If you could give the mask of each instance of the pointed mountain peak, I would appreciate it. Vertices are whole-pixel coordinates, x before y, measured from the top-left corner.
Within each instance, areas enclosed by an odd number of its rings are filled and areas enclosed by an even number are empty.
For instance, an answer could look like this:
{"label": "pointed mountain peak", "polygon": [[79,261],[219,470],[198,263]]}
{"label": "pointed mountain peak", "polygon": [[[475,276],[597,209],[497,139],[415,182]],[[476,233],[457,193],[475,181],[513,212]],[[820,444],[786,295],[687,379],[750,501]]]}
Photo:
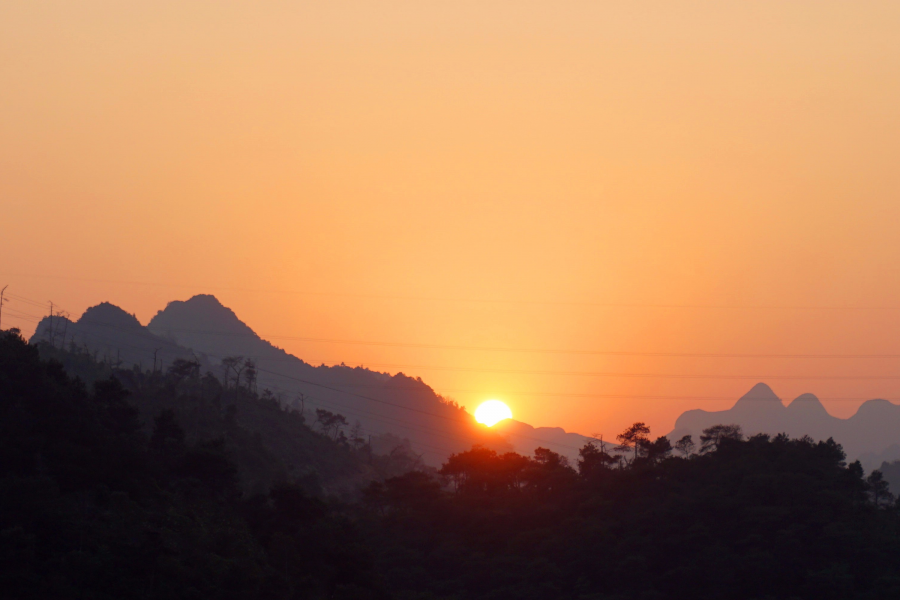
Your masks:
{"label": "pointed mountain peak", "polygon": [[761,407],[771,408],[776,406],[783,409],[782,401],[767,384],[761,382],[756,385],[737,401],[733,409],[757,409]]}
{"label": "pointed mountain peak", "polygon": [[253,330],[239,319],[233,310],[224,306],[214,295],[201,294],[184,301],[175,301],[169,302],[164,310],[158,312],[147,326],[152,330],[162,332],[185,330],[199,332],[254,334]]}
{"label": "pointed mountain peak", "polygon": [[135,316],[108,302],[104,302],[86,310],[78,321],[79,324],[94,325],[107,325],[119,328],[136,329],[144,328]]}
{"label": "pointed mountain peak", "polygon": [[827,411],[818,398],[813,394],[809,393],[805,393],[794,399],[787,407],[790,410],[794,412],[801,411],[808,413],[827,413]]}

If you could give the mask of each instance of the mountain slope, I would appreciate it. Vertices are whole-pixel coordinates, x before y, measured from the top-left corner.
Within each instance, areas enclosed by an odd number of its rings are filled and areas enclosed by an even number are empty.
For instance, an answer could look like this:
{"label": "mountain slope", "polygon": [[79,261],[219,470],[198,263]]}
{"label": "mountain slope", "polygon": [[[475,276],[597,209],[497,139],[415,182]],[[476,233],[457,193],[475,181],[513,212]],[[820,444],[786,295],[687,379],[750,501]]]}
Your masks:
{"label": "mountain slope", "polygon": [[[340,366],[314,367],[262,339],[231,310],[210,295],[197,295],[186,301],[172,301],[149,322],[148,329],[181,345],[197,349],[212,357],[240,355],[253,357],[260,370],[260,386],[291,393],[304,392],[310,405],[336,410],[360,420],[368,431],[380,433],[399,433],[411,440],[431,458],[430,448],[439,449],[460,440],[464,445],[451,447],[454,451],[466,449],[474,440],[497,446],[498,440],[477,437],[486,433],[498,433],[507,437],[513,450],[530,455],[536,447],[542,446],[575,459],[581,447],[592,439],[557,428],[536,427],[509,419],[487,431],[482,428],[466,431],[444,421],[448,419],[470,421],[468,414],[448,407],[441,397],[422,381],[399,374],[394,376],[365,369]],[[302,379],[392,403],[387,405],[355,396],[301,383],[295,379]],[[460,436],[470,441],[454,439]]]}
{"label": "mountain slope", "polygon": [[262,339],[231,310],[221,304],[213,295],[198,295],[186,301],[171,302],[151,320],[147,327],[154,334],[174,341],[204,354],[215,364],[228,357],[238,356],[252,359],[258,370],[258,387],[271,389],[284,403],[296,403],[301,394],[303,407],[310,418],[315,418],[314,410],[318,408],[342,414],[352,423],[359,422],[367,435],[391,433],[411,441],[414,449],[422,454],[428,464],[438,464],[450,454],[467,448],[482,439],[471,416],[458,406],[447,402],[422,381],[399,374],[393,376],[362,368],[313,366]]}
{"label": "mountain slope", "polygon": [[[556,427],[534,427],[528,424],[512,419],[507,419],[494,425],[492,429],[505,436],[512,447],[513,451],[524,454],[530,454],[537,445],[568,457],[572,464],[577,460],[578,452],[585,444],[597,441],[591,438]],[[611,451],[617,445],[607,443],[607,450]]]}
{"label": "mountain slope", "polygon": [[591,439],[556,428],[537,428],[515,421],[490,429],[477,425],[471,415],[451,401],[447,401],[419,378],[373,371],[360,367],[312,365],[261,338],[231,310],[210,295],[197,295],[185,301],[173,301],[155,315],[146,328],[132,315],[107,302],[91,308],[75,323],[58,319],[44,319],[31,341],[46,340],[58,347],[74,343],[114,365],[125,367],[133,365],[165,371],[176,359],[198,360],[204,370],[213,373],[223,381],[247,383],[248,360],[252,362],[258,391],[270,390],[281,404],[301,410],[309,422],[315,424],[317,408],[343,415],[348,419],[347,434],[357,422],[365,439],[371,436],[378,446],[407,439],[426,464],[438,466],[451,454],[481,443],[499,450],[512,450],[529,455],[538,447],[548,448],[575,460],[580,448]]}
{"label": "mountain slope", "polygon": [[171,340],[155,335],[142,325],[135,316],[108,302],[103,303],[87,309],[77,321],[73,322],[64,317],[46,317],[40,321],[29,343],[45,342],[60,348],[69,348],[73,345],[80,348],[88,348],[95,357],[115,365],[137,365],[144,369],[154,370],[173,363],[176,359],[197,360],[203,364],[207,363],[206,359]]}
{"label": "mountain slope", "polygon": [[892,445],[900,443],[900,407],[886,400],[877,399],[866,401],[851,418],[843,419],[830,415],[816,396],[808,393],[799,396],[786,406],[767,384],[759,383],[737,401],[731,409],[720,411],[691,410],[684,413],[677,419],[673,432],[669,435],[670,439],[676,439],[688,433],[696,437],[706,428],[718,424],[739,424],[746,435],[761,433],[773,435],[785,433],[793,437],[809,436],[817,440],[832,438],[843,446],[851,460],[865,456],[869,458],[867,468],[878,468],[875,463],[884,451]]}

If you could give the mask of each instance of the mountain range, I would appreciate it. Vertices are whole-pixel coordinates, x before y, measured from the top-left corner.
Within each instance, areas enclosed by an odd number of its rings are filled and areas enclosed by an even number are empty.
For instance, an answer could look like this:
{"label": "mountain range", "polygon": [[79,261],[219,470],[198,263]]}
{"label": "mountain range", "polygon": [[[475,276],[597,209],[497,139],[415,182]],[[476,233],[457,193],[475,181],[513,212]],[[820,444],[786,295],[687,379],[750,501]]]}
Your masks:
{"label": "mountain range", "polygon": [[800,437],[807,435],[816,440],[832,438],[843,446],[850,460],[859,459],[867,469],[878,468],[882,461],[900,458],[900,407],[884,399],[874,399],[864,402],[853,416],[845,420],[831,415],[816,396],[810,393],[802,394],[786,405],[766,383],[758,383],[729,409],[721,411],[688,410],[677,419],[674,430],[668,437],[673,441],[688,433],[696,439],[703,429],[718,424],[739,424],[746,435],[762,433],[773,435],[785,433],[792,437]]}
{"label": "mountain range", "polygon": [[[510,419],[490,429],[478,425],[466,410],[439,394],[419,378],[375,371],[363,367],[312,365],[265,340],[212,295],[197,295],[185,301],[172,301],[144,327],[135,316],[107,302],[90,308],[74,323],[63,317],[43,318],[31,341],[49,341],[57,345],[73,344],[89,348],[92,353],[122,367],[164,369],[178,359],[195,360],[205,370],[227,379],[226,360],[251,361],[256,371],[258,390],[270,390],[280,402],[300,408],[313,420],[317,408],[344,415],[351,425],[358,423],[367,436],[389,435],[408,440],[427,464],[439,465],[451,454],[480,443],[496,449],[531,454],[536,447],[546,447],[576,461],[579,449],[592,438],[553,427],[536,427]],[[865,401],[851,418],[843,419],[831,416],[816,396],[807,392],[785,405],[766,383],[758,383],[729,409],[724,411],[688,410],[680,416],[668,438],[673,441],[690,434],[697,440],[704,428],[719,424],[739,424],[746,435],[786,433],[792,437],[809,436],[817,440],[832,438],[842,444],[850,460],[860,459],[867,469],[877,468],[883,462],[900,458],[900,407],[882,398]]]}
{"label": "mountain range", "polygon": [[444,398],[419,378],[380,372],[361,367],[312,365],[261,338],[231,310],[210,295],[197,295],[186,301],[172,301],[144,326],[132,315],[108,302],[90,308],[75,322],[60,317],[43,318],[30,341],[51,341],[56,345],[84,346],[96,355],[122,367],[165,369],[177,359],[197,360],[204,369],[224,378],[229,376],[225,369],[225,360],[251,361],[257,373],[256,387],[260,390],[270,390],[281,402],[302,410],[311,421],[317,408],[344,415],[352,426],[358,422],[365,434],[376,437],[388,435],[407,439],[426,464],[439,465],[451,454],[480,443],[493,448],[531,454],[536,447],[545,447],[575,460],[579,450],[591,438],[566,432],[560,428],[534,427],[511,419],[500,428],[488,429],[476,423],[470,414],[451,400]]}

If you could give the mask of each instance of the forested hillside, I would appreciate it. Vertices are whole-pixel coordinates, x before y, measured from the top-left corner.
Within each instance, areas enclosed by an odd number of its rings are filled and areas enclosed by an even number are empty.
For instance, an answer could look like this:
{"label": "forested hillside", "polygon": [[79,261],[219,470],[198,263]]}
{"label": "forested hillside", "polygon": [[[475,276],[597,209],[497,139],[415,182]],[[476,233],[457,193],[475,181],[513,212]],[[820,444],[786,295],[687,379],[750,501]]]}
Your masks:
{"label": "forested hillside", "polygon": [[211,372],[203,372],[199,361],[177,359],[165,370],[120,369],[106,361],[99,361],[88,351],[73,345],[64,350],[41,341],[36,345],[42,357],[60,363],[67,373],[90,385],[113,378],[137,410],[145,433],[149,435],[151,423],[163,412],[170,411],[183,429],[189,442],[222,440],[237,465],[242,483],[247,490],[260,491],[281,480],[302,480],[311,492],[352,494],[368,481],[402,473],[422,462],[405,440],[395,437],[376,436],[373,444],[365,430],[351,427],[343,415],[304,407],[290,407],[278,402],[269,391],[256,392],[253,371],[245,373],[245,381],[221,380]]}
{"label": "forested hillside", "polygon": [[[96,358],[126,371],[137,365],[140,371],[153,370],[165,371],[179,359],[200,363],[202,376],[210,372],[221,381],[247,382],[245,376],[252,371],[255,389],[269,391],[285,407],[304,406],[311,415],[318,409],[344,415],[351,426],[358,422],[367,434],[410,440],[413,451],[426,463],[436,467],[451,454],[479,442],[501,447],[504,443],[482,427],[460,406],[438,394],[422,380],[399,373],[392,375],[360,367],[312,365],[261,338],[232,311],[211,295],[197,295],[186,301],[172,301],[144,327],[137,319],[120,308],[106,302],[90,308],[75,322],[59,316],[45,318],[38,325],[31,342],[43,342],[53,347],[83,349]],[[554,440],[534,440],[532,435],[518,441],[532,448],[543,443],[552,445]]]}
{"label": "forested hillside", "polygon": [[[883,599],[900,597],[900,512],[879,470],[865,477],[859,462],[849,464],[836,442],[761,435],[745,438],[737,425],[718,425],[672,444],[639,422],[621,434],[616,449],[587,443],[575,463],[545,448],[527,456],[477,446],[451,456],[436,472],[394,456],[381,458],[343,433],[335,415],[318,415],[314,430],[301,415],[247,388],[200,375],[196,362],[180,361],[165,371],[120,371],[85,354],[43,346],[44,357],[13,330],[0,336],[0,584],[6,597],[19,598],[441,599],[598,600],[668,598],[741,599]],[[335,497],[350,480],[365,487],[360,494]]]}
{"label": "forested hillside", "polygon": [[371,486],[368,496],[368,534],[378,548],[377,568],[400,598],[420,598],[606,600],[683,598],[722,599],[884,599],[900,597],[900,515],[878,470],[865,479],[859,463],[845,464],[843,451],[836,443],[760,435],[744,440],[737,427],[711,427],[693,447],[683,439],[677,457],[664,437],[651,442],[639,426],[625,433],[635,453],[613,456],[592,445],[584,447],[578,465],[569,465],[559,456],[545,450],[530,458],[477,448],[451,457],[440,472],[452,482],[448,491],[426,476],[414,473]]}
{"label": "forested hillside", "polygon": [[[194,374],[176,371],[136,378],[131,388],[151,391],[138,396],[148,406],[156,402],[161,409],[146,428],[128,390],[116,376],[104,380],[101,372],[90,387],[80,379],[68,377],[59,361],[42,361],[37,350],[13,331],[0,334],[0,589],[6,598],[383,598],[370,558],[341,506],[315,493],[303,478],[294,481],[282,455],[249,426],[279,407],[235,390],[217,389],[213,381],[195,380],[185,389],[180,379],[191,379]],[[306,455],[326,479],[357,468],[350,451],[310,431],[297,443],[310,446]],[[205,402],[224,411],[219,430],[205,416]],[[294,436],[304,428],[294,415],[282,414]],[[95,370],[89,356],[83,355],[82,370]],[[191,385],[204,392],[189,393]],[[253,490],[271,482],[263,492]]]}

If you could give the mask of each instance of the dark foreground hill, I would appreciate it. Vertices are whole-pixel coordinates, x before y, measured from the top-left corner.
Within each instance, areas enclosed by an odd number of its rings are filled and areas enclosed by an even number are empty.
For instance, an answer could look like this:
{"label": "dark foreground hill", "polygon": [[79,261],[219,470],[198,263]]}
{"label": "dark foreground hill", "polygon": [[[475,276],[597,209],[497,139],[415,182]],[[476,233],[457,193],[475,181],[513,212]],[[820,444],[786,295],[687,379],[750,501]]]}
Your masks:
{"label": "dark foreground hill", "polygon": [[[568,600],[654,599],[658,598],[864,600],[900,598],[900,513],[878,471],[865,478],[860,463],[846,464],[839,444],[759,435],[746,439],[731,427],[704,432],[699,455],[684,445],[676,458],[665,438],[642,438],[628,454],[612,456],[590,443],[582,447],[576,464],[547,449],[525,456],[478,447],[452,455],[437,474],[418,469],[369,485],[359,501],[349,503],[322,496],[301,474],[252,475],[261,465],[234,460],[260,441],[251,423],[280,407],[246,390],[219,388],[221,423],[193,406],[214,398],[188,392],[202,382],[195,363],[176,363],[164,374],[130,382],[122,371],[107,379],[89,354],[59,354],[71,370],[94,375],[92,385],[67,376],[61,364],[45,361],[14,332],[0,335],[0,584],[4,597],[120,599],[177,598],[273,599]],[[347,441],[320,436],[319,454],[338,469],[362,469]],[[134,400],[159,404],[153,423],[143,424]],[[259,450],[277,456],[277,449],[260,445]]]}
{"label": "dark foreground hill", "polygon": [[[240,465],[233,458],[252,456],[252,443],[265,463],[276,457],[259,443],[258,435],[235,422],[233,410],[219,437],[209,439],[186,432],[179,415],[189,427],[205,422],[192,413],[195,397],[184,394],[171,378],[159,387],[160,402],[178,404],[178,413],[162,409],[145,432],[139,412],[119,378],[99,379],[88,388],[81,380],[68,378],[60,363],[41,361],[36,347],[27,345],[14,331],[0,334],[0,596],[18,599],[75,598],[110,599],[180,598],[383,598],[370,558],[340,507],[309,493],[308,481],[272,473],[272,464]],[[347,454],[324,438],[315,449],[320,463],[338,472],[354,467]],[[265,479],[273,480],[260,494],[247,487],[242,472],[261,486]],[[172,373],[174,377],[191,378],[191,373]],[[241,408],[250,413],[249,402],[239,402]]]}
{"label": "dark foreground hill", "polygon": [[178,359],[165,370],[143,370],[136,366],[125,369],[98,360],[88,351],[74,347],[64,350],[41,341],[36,345],[42,357],[60,363],[66,372],[89,385],[114,378],[137,411],[145,433],[149,436],[152,423],[164,412],[172,412],[190,443],[220,440],[236,464],[239,478],[245,490],[262,491],[279,481],[303,481],[309,492],[352,495],[368,482],[404,472],[421,461],[405,441],[395,437],[376,438],[374,443],[355,434],[342,422],[327,429],[299,411],[279,403],[267,390],[260,393],[246,383],[222,382],[211,372],[203,373],[201,362]]}

